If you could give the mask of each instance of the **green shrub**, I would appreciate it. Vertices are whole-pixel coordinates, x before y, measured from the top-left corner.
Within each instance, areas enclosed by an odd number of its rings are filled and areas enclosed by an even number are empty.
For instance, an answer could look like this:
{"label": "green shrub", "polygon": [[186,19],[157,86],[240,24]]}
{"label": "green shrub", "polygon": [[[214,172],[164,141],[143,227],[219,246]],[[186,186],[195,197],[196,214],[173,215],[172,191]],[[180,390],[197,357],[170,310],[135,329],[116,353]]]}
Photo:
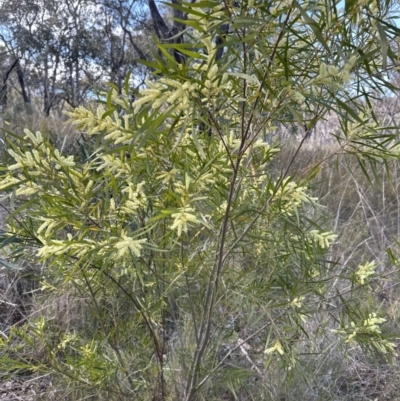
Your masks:
{"label": "green shrub", "polygon": [[[332,111],[338,114],[341,131],[337,136],[340,152],[354,155],[365,172],[399,155],[395,134],[379,127],[366,88],[378,79],[390,87],[381,73],[393,55],[384,45],[398,32],[387,20],[386,9],[375,10],[380,17],[372,17],[361,3],[340,14],[330,5],[281,1],[256,4],[250,2],[223,7],[215,2],[174,5],[189,13],[187,24],[191,44],[158,45],[165,58],[153,64],[155,77],[132,103],[128,83],[122,96],[111,90],[104,101],[89,108],[79,107],[70,113],[71,119],[87,135],[82,157],[62,154],[43,133],[26,130],[24,138],[8,132],[5,138],[8,151],[0,183],[0,189],[7,192],[11,211],[2,242],[8,268],[17,268],[18,256],[41,266],[41,296],[56,299],[71,296],[79,299],[68,319],[54,318],[57,304],[31,317],[22,327],[13,328],[1,342],[1,364],[9,370],[51,372],[62,377],[75,400],[89,396],[106,399],[175,400],[217,400],[228,396],[238,399],[278,399],[278,383],[301,375],[310,357],[324,352],[317,340],[323,335],[333,344],[352,345],[390,356],[396,344],[380,329],[386,319],[378,313],[369,290],[378,274],[375,260],[367,260],[353,271],[344,270],[330,257],[329,248],[337,235],[322,227],[323,210],[307,188],[322,166],[317,161],[297,181],[292,168],[312,126]],[[271,162],[283,145],[266,141],[279,123],[303,129],[303,138],[281,172]],[[227,50],[221,59],[216,59],[217,49],[214,40],[225,23],[230,29],[224,40]],[[187,56],[186,64],[179,64],[167,53],[171,47]],[[365,35],[360,42],[354,29]]]}

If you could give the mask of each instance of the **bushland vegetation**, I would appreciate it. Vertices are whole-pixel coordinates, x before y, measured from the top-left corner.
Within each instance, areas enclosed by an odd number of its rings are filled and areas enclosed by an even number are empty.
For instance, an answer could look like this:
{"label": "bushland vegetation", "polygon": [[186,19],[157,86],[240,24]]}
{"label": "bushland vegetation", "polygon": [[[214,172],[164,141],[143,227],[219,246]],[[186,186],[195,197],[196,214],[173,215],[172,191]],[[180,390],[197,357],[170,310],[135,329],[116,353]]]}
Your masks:
{"label": "bushland vegetation", "polygon": [[343,10],[338,2],[252,1],[242,2],[173,2],[170,6],[184,17],[175,19],[181,30],[180,40],[157,42],[152,61],[143,62],[154,74],[133,94],[130,77],[98,96],[97,101],[68,110],[71,125],[58,126],[56,118],[30,119],[31,129],[16,129],[17,121],[4,121],[1,180],[3,218],[2,245],[2,311],[0,355],[1,376],[11,389],[19,381],[36,399],[161,400],[325,400],[395,399],[398,393],[398,316],[399,154],[396,108],[389,116],[382,107],[396,104],[395,82],[400,31],[392,21],[398,3],[368,1],[346,2]]}

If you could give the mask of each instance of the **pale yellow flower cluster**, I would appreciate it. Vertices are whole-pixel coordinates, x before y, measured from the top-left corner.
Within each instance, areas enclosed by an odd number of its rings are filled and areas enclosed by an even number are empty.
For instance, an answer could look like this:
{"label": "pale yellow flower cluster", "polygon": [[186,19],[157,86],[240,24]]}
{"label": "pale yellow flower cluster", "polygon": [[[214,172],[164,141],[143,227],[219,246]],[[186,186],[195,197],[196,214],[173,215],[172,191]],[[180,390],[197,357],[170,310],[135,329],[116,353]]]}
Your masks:
{"label": "pale yellow flower cluster", "polygon": [[328,65],[325,63],[320,64],[319,74],[313,79],[308,84],[324,84],[330,86],[334,90],[342,90],[343,88],[342,83],[345,84],[349,83],[350,79],[350,73],[357,61],[356,55],[355,57],[354,55],[350,57],[341,70],[334,65]]}
{"label": "pale yellow flower cluster", "polygon": [[384,318],[379,318],[375,312],[369,314],[362,324],[363,325],[358,326],[355,322],[351,322],[350,325],[345,325],[342,329],[336,330],[332,330],[333,333],[343,334],[346,338],[345,342],[350,343],[356,341],[358,335],[366,335],[364,334],[372,335],[376,337],[374,344],[383,353],[388,353],[386,352],[394,353],[395,343],[389,342],[388,340],[380,338],[381,330],[380,326],[387,320]]}
{"label": "pale yellow flower cluster", "polygon": [[161,180],[163,184],[168,185],[169,183],[173,183],[176,181],[176,177],[179,172],[179,170],[175,168],[170,169],[172,170],[166,171],[161,173],[156,176],[156,179]]}
{"label": "pale yellow flower cluster", "polygon": [[37,253],[38,257],[46,259],[50,257],[63,255],[70,253],[79,258],[85,255],[89,252],[97,249],[101,249],[104,244],[98,242],[90,239],[85,239],[78,242],[72,241],[72,237],[68,238],[68,240],[56,240],[50,239],[48,240],[44,237],[38,235],[38,237],[44,245],[41,247]]}
{"label": "pale yellow flower cluster", "polygon": [[312,230],[308,233],[311,239],[317,241],[320,247],[320,248],[325,249],[329,248],[331,242],[333,242],[337,237],[337,235],[336,235],[331,232],[321,232],[318,230]]}
{"label": "pale yellow flower cluster", "polygon": [[85,129],[89,135],[94,135],[103,132],[107,133],[105,139],[113,140],[115,144],[131,142],[135,134],[130,128],[130,121],[134,115],[124,114],[123,121],[116,111],[111,115],[103,116],[106,112],[103,106],[100,105],[95,112],[80,106],[76,108],[71,112],[66,113],[71,117],[75,124]]}
{"label": "pale yellow flower cluster", "polygon": [[292,95],[291,95],[293,100],[297,103],[301,104],[306,100],[305,96],[298,91],[294,91]]}
{"label": "pale yellow flower cluster", "polygon": [[68,344],[69,344],[75,340],[76,338],[76,334],[66,333],[63,337],[62,341],[57,345],[57,348],[62,350],[66,348]]}
{"label": "pale yellow flower cluster", "polygon": [[190,187],[193,182],[193,180],[188,172],[186,172],[184,177],[184,181],[182,182],[178,182],[174,183],[174,188],[175,192],[179,194],[181,197],[181,202],[184,206],[188,203],[190,198],[193,196],[193,192]]}
{"label": "pale yellow flower cluster", "polygon": [[[288,215],[292,215],[293,207],[298,207],[305,203],[316,204],[317,198],[311,197],[306,193],[307,189],[306,187],[297,185],[295,182],[291,181],[290,176],[281,183],[278,190],[275,195],[276,199],[282,201],[287,202],[284,209]],[[270,188],[270,193],[273,194],[274,190]]]}
{"label": "pale yellow flower cluster", "polygon": [[37,321],[33,324],[34,329],[39,335],[43,334],[44,328],[45,330],[46,322],[45,318],[44,316],[40,316]]}
{"label": "pale yellow flower cluster", "polygon": [[118,251],[117,256],[120,258],[127,256],[131,253],[137,257],[140,257],[143,243],[147,242],[147,239],[134,239],[128,236],[123,234],[122,237],[114,246]]}
{"label": "pale yellow flower cluster", "polygon": [[39,228],[37,230],[37,234],[41,234],[45,229],[44,237],[47,237],[53,233],[54,228],[58,225],[60,225],[60,221],[59,220],[55,220],[50,218],[40,217],[40,220],[43,221],[43,222]]}
{"label": "pale yellow flower cluster", "polygon": [[0,178],[0,191],[2,191],[6,189],[19,183],[20,181],[20,180],[16,178],[11,174],[8,174]]}
{"label": "pale yellow flower cluster", "polygon": [[129,214],[135,214],[139,208],[145,208],[147,205],[147,198],[145,193],[143,189],[145,182],[141,182],[135,187],[131,182],[128,187],[122,190],[122,193],[128,193],[128,200],[121,206],[121,210]]}
{"label": "pale yellow flower cluster", "polygon": [[199,89],[199,84],[187,81],[183,83],[169,78],[161,78],[156,82],[146,81],[147,88],[140,90],[141,97],[133,103],[135,113],[137,113],[144,104],[151,103],[153,108],[156,109],[165,104],[173,106],[178,111],[182,111],[187,110],[190,106],[190,100],[193,92]]}
{"label": "pale yellow flower cluster", "polygon": [[182,232],[187,233],[188,231],[188,223],[201,223],[193,213],[196,211],[192,208],[188,206],[185,206],[181,208],[180,207],[179,212],[172,214],[174,221],[171,227],[171,230],[177,230],[177,234],[179,238],[182,234]]}
{"label": "pale yellow flower cluster", "polygon": [[[54,171],[62,168],[71,169],[75,167],[74,156],[63,157],[57,149],[51,151],[46,144],[40,132],[34,134],[28,130],[25,130],[25,139],[30,140],[33,145],[33,149],[28,151],[20,152],[9,149],[8,152],[14,159],[16,163],[12,164],[8,166],[9,173],[4,175],[0,179],[0,190],[4,190],[13,186],[17,186],[16,195],[22,195],[26,196],[36,194],[42,190],[33,180],[27,180],[27,174],[30,177],[46,177]],[[59,176],[65,176],[63,172],[58,172]]]}
{"label": "pale yellow flower cluster", "polygon": [[301,308],[303,306],[303,302],[305,298],[304,296],[299,296],[301,297],[295,297],[290,303],[290,304],[292,307]]}
{"label": "pale yellow flower cluster", "polygon": [[8,152],[14,159],[17,163],[13,164],[8,167],[8,170],[12,171],[21,169],[26,167],[38,170],[37,175],[41,174],[40,168],[53,169],[51,168],[60,169],[63,167],[74,167],[75,165],[73,156],[63,157],[56,148],[52,153],[45,143],[41,133],[37,131],[36,135],[26,129],[24,132],[26,134],[25,138],[31,140],[35,148],[30,151],[18,153],[9,148]]}
{"label": "pale yellow flower cluster", "polygon": [[90,359],[95,353],[94,344],[92,340],[92,343],[88,344],[85,345],[80,347],[80,351],[82,354],[84,358]]}
{"label": "pale yellow flower cluster", "polygon": [[[204,103],[210,101],[210,98],[217,95],[224,89],[224,85],[227,83],[227,79],[228,75],[226,74],[223,75],[221,82],[219,82],[218,71],[218,65],[214,64],[208,70],[206,74],[205,82],[204,83],[204,87],[200,90],[204,97],[201,101]],[[212,60],[209,56],[210,64]]]}
{"label": "pale yellow flower cluster", "polygon": [[280,341],[279,340],[275,342],[275,343],[272,347],[268,348],[265,349],[264,354],[270,354],[276,352],[280,355],[282,356],[286,353],[285,352]]}
{"label": "pale yellow flower cluster", "polygon": [[115,155],[103,155],[99,158],[102,162],[95,171],[105,170],[108,174],[112,174],[116,178],[123,176],[130,176],[134,174],[134,170],[130,163],[125,162],[118,157],[115,157]]}
{"label": "pale yellow flower cluster", "polygon": [[362,285],[365,284],[366,281],[369,277],[374,275],[377,267],[377,264],[374,262],[368,262],[363,265],[360,265],[357,270],[355,274],[358,283]]}
{"label": "pale yellow flower cluster", "polygon": [[28,196],[36,194],[41,190],[40,186],[33,182],[27,182],[19,185],[17,190],[16,191],[16,195],[19,196],[23,195],[24,196]]}
{"label": "pale yellow flower cluster", "polygon": [[217,179],[213,173],[211,172],[198,172],[195,181],[196,190],[200,192],[201,191],[212,186],[216,183]]}
{"label": "pale yellow flower cluster", "polygon": [[37,256],[44,259],[51,257],[67,254],[72,254],[78,259],[83,257],[92,252],[96,251],[98,255],[105,255],[106,253],[114,248],[117,250],[115,257],[121,259],[132,254],[137,257],[140,257],[143,243],[147,242],[147,238],[141,239],[136,239],[129,236],[123,231],[120,237],[112,237],[108,240],[101,241],[97,241],[87,238],[80,240],[74,240],[69,233],[67,240],[60,240],[48,239],[39,235],[38,236],[43,245],[37,253]]}

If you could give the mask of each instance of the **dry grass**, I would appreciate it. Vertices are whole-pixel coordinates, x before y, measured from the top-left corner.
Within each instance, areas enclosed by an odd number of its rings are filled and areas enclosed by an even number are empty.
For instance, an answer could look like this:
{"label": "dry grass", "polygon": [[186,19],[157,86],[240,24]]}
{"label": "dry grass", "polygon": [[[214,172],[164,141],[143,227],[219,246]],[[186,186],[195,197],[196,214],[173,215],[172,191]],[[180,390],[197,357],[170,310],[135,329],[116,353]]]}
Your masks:
{"label": "dry grass", "polygon": [[28,129],[33,132],[40,131],[46,134],[51,141],[61,148],[62,147],[67,151],[76,152],[78,148],[77,141],[81,135],[74,125],[69,122],[69,118],[62,112],[53,112],[50,116],[46,116],[34,105],[26,105],[18,103],[13,107],[9,107],[4,115],[0,115],[0,127],[21,135],[23,134],[24,129]]}

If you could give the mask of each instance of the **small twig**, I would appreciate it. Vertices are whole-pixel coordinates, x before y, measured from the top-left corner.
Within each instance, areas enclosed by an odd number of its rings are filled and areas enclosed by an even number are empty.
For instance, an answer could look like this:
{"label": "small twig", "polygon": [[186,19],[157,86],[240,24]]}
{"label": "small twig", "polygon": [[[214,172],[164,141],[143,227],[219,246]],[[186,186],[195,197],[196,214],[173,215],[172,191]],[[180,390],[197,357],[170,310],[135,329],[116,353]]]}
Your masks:
{"label": "small twig", "polygon": [[240,342],[239,348],[242,353],[249,362],[254,370],[261,376],[263,376],[263,374],[256,364],[253,362],[249,355],[247,351],[250,347],[250,346],[247,342],[242,340],[239,337],[238,342],[239,344]]}

